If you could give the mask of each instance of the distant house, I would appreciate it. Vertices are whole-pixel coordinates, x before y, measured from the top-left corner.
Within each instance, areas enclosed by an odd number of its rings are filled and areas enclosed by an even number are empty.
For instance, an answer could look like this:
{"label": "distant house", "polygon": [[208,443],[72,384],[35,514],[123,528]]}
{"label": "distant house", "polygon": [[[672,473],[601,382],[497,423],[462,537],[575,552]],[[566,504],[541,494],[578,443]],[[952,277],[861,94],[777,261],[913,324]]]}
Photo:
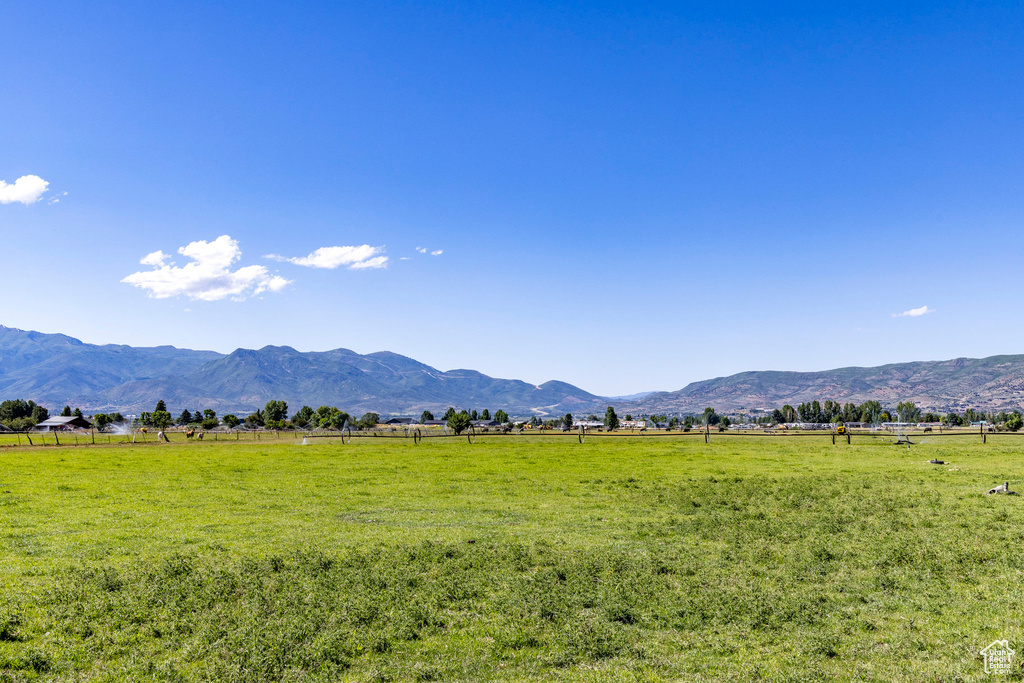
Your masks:
{"label": "distant house", "polygon": [[470,422],[474,428],[488,428],[501,426],[499,422],[495,420],[475,420]]}
{"label": "distant house", "polygon": [[407,417],[397,417],[387,420],[381,424],[388,425],[409,425],[414,424],[414,419]]}
{"label": "distant house", "polygon": [[577,429],[582,426],[585,429],[592,429],[603,428],[605,424],[601,421],[577,420],[573,422],[573,428]]}
{"label": "distant house", "polygon": [[43,432],[54,431],[66,431],[74,429],[90,429],[93,425],[83,417],[72,416],[68,417],[59,416],[50,418],[35,425],[34,430]]}
{"label": "distant house", "polygon": [[427,426],[447,426],[447,420],[426,420],[421,423],[422,425]]}

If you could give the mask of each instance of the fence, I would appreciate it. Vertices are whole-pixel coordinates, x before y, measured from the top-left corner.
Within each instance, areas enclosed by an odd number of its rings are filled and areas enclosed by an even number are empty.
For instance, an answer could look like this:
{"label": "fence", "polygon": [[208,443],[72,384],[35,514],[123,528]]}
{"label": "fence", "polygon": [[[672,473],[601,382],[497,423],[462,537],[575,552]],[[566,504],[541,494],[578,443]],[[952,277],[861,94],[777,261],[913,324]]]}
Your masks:
{"label": "fence", "polygon": [[987,443],[989,439],[1010,440],[1024,436],[1024,432],[992,431],[968,429],[949,429],[927,432],[917,430],[905,432],[878,430],[848,430],[844,433],[815,430],[753,430],[719,431],[700,429],[687,431],[649,430],[612,432],[581,430],[568,431],[547,429],[499,431],[481,431],[471,428],[458,435],[447,429],[414,427],[407,428],[380,428],[364,430],[308,430],[283,431],[239,430],[202,432],[190,437],[185,430],[170,430],[163,432],[163,439],[157,431],[118,433],[90,431],[18,432],[0,432],[0,447],[86,446],[97,445],[131,445],[154,444],[164,441],[172,443],[233,441],[240,442],[278,441],[283,440],[310,444],[322,439],[326,442],[348,444],[354,439],[405,439],[417,444],[429,439],[464,440],[474,444],[479,436],[487,439],[512,438],[570,439],[583,444],[589,439],[659,439],[702,440],[707,443],[740,439],[808,439],[829,440],[833,444],[875,443],[881,441],[911,445],[936,439],[972,439]]}

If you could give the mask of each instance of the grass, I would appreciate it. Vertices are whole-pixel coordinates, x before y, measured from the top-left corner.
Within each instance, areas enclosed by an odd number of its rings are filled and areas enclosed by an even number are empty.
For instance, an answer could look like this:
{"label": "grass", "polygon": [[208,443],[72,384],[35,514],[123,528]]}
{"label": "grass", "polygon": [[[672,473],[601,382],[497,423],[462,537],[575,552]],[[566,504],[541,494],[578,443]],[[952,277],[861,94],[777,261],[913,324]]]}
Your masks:
{"label": "grass", "polygon": [[1019,615],[1024,560],[1021,497],[987,496],[984,491],[1021,471],[1016,439],[953,437],[906,449],[877,442],[832,445],[829,438],[609,438],[521,437],[460,440],[365,439],[300,446],[290,440],[0,449],[0,680],[652,680],[983,680],[979,651],[996,638],[1022,645]]}

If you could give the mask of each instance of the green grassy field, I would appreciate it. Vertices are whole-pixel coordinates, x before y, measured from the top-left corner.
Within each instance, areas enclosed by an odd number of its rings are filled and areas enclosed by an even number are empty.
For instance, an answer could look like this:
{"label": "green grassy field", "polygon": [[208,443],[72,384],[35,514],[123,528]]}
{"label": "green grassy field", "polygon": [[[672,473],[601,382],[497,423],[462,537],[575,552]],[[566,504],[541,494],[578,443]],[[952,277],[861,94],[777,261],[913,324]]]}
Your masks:
{"label": "green grassy field", "polygon": [[605,438],[519,437],[459,439],[365,439],[301,446],[290,440],[0,449],[0,680],[795,680],[986,680],[979,651],[998,637],[1021,649],[1023,498],[984,494],[1021,470],[1023,441],[1001,437],[943,439],[908,450],[880,442],[833,446],[829,438]]}

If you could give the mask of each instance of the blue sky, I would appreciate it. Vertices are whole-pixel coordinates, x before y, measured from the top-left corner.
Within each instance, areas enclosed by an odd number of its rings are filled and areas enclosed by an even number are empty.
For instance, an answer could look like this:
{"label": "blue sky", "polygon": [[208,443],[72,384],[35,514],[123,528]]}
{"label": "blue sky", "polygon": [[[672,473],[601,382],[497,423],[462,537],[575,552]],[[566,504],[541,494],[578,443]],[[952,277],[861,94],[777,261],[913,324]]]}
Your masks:
{"label": "blue sky", "polygon": [[4,297],[0,325],[70,334],[92,343],[164,344],[221,351],[279,343],[303,350],[397,351],[444,370],[463,367],[538,382],[559,378],[605,396],[680,387],[691,381],[751,369],[815,370],[841,366],[1024,352],[1019,304],[1024,172],[1024,9],[1018,4],[860,3],[837,9],[826,4],[393,3],[14,3],[0,9],[0,227]]}

